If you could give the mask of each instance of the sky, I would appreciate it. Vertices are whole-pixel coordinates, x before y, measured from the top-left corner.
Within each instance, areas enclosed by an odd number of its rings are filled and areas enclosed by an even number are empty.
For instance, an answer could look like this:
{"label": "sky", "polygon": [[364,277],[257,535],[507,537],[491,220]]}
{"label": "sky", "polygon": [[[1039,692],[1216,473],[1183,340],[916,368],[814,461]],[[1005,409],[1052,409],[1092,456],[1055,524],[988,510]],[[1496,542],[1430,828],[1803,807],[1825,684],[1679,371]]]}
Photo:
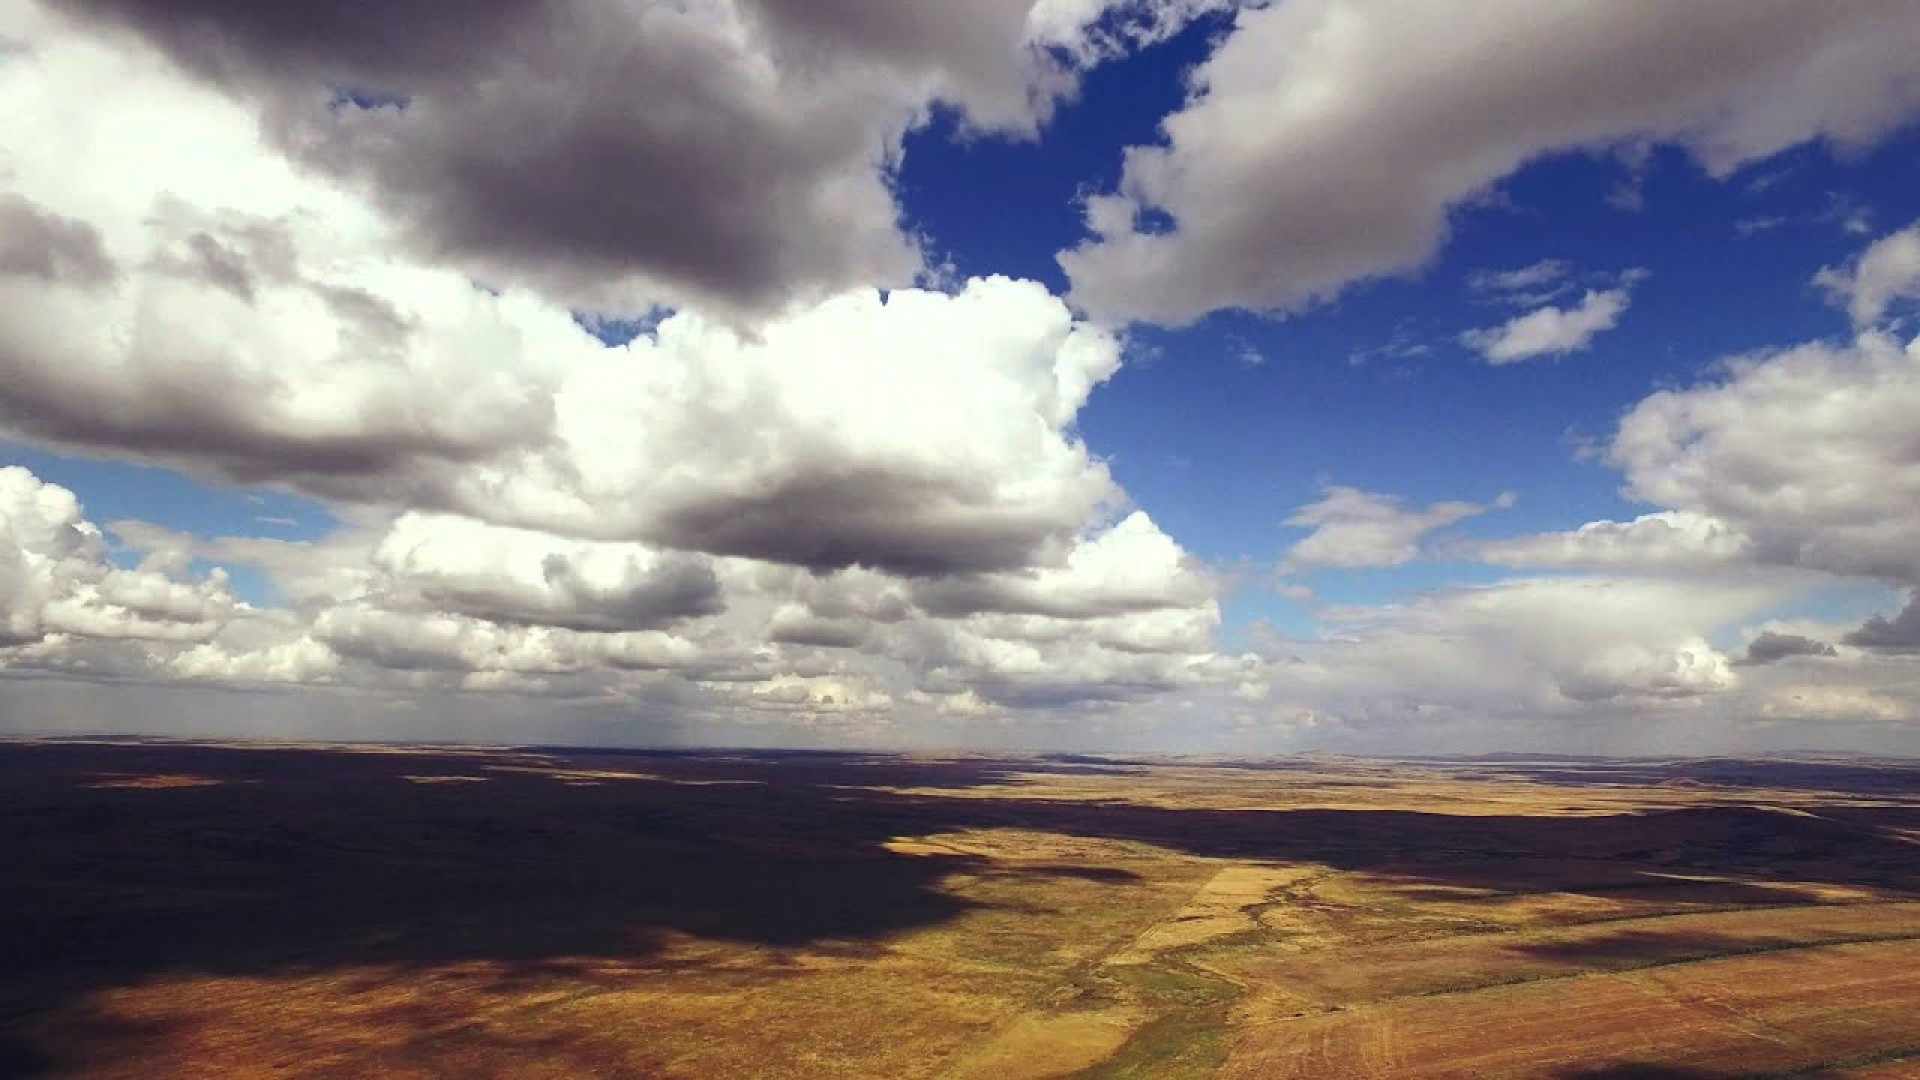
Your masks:
{"label": "sky", "polygon": [[1697,3],[1138,0],[608,0],[409,0],[369,6],[310,0],[0,0],[0,731],[398,741],[1269,753],[1920,753],[1920,6],[1876,0],[1701,0]]}

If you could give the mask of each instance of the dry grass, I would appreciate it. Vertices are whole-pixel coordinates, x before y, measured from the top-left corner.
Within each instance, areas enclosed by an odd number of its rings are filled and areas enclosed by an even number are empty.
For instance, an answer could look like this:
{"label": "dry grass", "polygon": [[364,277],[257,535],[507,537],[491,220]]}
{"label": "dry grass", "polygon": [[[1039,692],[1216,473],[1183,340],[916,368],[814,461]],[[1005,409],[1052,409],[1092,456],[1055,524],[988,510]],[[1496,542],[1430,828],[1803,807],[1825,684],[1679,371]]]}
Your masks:
{"label": "dry grass", "polygon": [[0,856],[18,877],[0,897],[0,1075],[54,1077],[840,1077],[1035,1080],[1051,1077],[1533,1077],[1599,1080],[1814,1076],[1885,1080],[1920,1072],[1920,776],[1886,766],[1612,763],[1145,762],[811,755],[702,755],[0,743]]}
{"label": "dry grass", "polygon": [[1237,1078],[1420,1078],[1464,1080],[1565,1075],[1656,1060],[1668,1068],[1714,1069],[1718,1075],[1747,1076],[1815,1069],[1828,1063],[1920,1050],[1920,1035],[1911,1024],[1920,995],[1920,943],[1822,946],[1652,968],[1623,975],[1580,975],[1446,995],[1402,999],[1368,1007],[1254,1026],[1239,1042],[1222,1075]]}

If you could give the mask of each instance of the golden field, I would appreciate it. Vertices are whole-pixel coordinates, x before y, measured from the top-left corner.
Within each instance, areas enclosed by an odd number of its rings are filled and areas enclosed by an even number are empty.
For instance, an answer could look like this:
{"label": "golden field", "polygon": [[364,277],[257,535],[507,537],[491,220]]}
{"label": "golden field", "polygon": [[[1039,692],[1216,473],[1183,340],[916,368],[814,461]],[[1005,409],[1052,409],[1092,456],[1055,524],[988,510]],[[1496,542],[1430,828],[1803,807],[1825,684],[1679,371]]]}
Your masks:
{"label": "golden field", "polygon": [[778,753],[672,753],[19,740],[0,744],[0,856],[11,878],[0,899],[0,1075],[27,1077],[926,1077],[1538,1078],[1720,1080],[1742,1077],[1920,1078],[1920,770],[1894,762],[1285,759],[1265,762]]}

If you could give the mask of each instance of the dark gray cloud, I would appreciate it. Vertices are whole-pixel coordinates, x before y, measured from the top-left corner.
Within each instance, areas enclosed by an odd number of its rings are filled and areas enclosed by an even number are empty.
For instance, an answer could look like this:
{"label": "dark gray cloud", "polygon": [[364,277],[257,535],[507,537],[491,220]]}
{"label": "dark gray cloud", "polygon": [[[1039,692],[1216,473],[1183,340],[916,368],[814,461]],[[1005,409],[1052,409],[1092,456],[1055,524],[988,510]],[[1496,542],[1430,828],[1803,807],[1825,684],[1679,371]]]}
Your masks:
{"label": "dark gray cloud", "polygon": [[706,560],[692,556],[669,556],[624,580],[605,582],[583,572],[566,554],[557,552],[545,559],[545,589],[520,588],[498,580],[437,583],[422,589],[422,597],[434,607],[503,623],[553,626],[582,631],[609,631],[656,628],[681,620],[717,614],[724,607],[721,586]]}
{"label": "dark gray cloud", "polygon": [[655,537],[668,546],[802,566],[819,572],[860,565],[909,576],[954,574],[1024,565],[1031,561],[1058,521],[1046,508],[994,505],[985,479],[871,467],[837,473],[792,476],[746,498],[735,492],[703,492],[700,499],[664,513]]}
{"label": "dark gray cloud", "polygon": [[1845,644],[1881,652],[1896,653],[1920,653],[1920,590],[1916,590],[1905,607],[1890,619],[1883,615],[1876,615],[1842,638]]}
{"label": "dark gray cloud", "polygon": [[867,642],[869,633],[867,624],[857,619],[826,619],[810,615],[802,611],[783,611],[778,613],[769,625],[767,634],[769,642],[825,648],[855,648]]}
{"label": "dark gray cloud", "polygon": [[149,259],[151,268],[159,273],[221,290],[251,305],[262,283],[285,284],[300,282],[297,248],[283,223],[234,215],[205,214],[170,198],[159,209],[152,226],[169,234],[167,243]]}
{"label": "dark gray cloud", "polygon": [[85,286],[100,285],[112,280],[118,273],[96,229],[88,223],[47,212],[28,199],[9,192],[0,192],[0,275],[20,275]]}
{"label": "dark gray cloud", "polygon": [[303,0],[258,5],[240,0],[81,0],[66,7],[94,26],[132,31],[193,73],[253,105],[280,146],[307,164],[361,183],[430,255],[459,260],[484,277],[534,283],[585,306],[620,307],[654,299],[754,309],[859,283],[902,283],[919,270],[919,255],[899,225],[886,177],[903,135],[935,99],[955,101],[987,126],[1022,128],[1072,80],[1025,41],[1027,0],[971,4],[633,4],[420,0],[370,6]]}
{"label": "dark gray cloud", "polygon": [[1744,656],[1735,663],[1745,666],[1758,666],[1795,656],[1834,656],[1838,653],[1832,645],[1806,636],[1767,631],[1759,635],[1750,642]]}

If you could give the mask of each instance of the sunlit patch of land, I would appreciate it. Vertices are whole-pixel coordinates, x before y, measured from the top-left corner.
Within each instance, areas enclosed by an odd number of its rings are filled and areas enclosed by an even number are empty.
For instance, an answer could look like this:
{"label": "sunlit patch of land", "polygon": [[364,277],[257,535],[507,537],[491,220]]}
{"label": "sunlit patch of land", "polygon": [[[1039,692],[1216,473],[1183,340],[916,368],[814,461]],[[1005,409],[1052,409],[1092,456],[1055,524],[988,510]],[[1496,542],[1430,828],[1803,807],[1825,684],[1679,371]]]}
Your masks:
{"label": "sunlit patch of land", "polygon": [[1232,1077],[1853,1078],[1920,1077],[1920,768],[1897,762],[1294,759],[1266,762],[748,753],[661,753],[18,740],[0,744],[0,854],[14,883],[0,892],[0,1075],[46,1077],[368,1076],[417,1077]]}

